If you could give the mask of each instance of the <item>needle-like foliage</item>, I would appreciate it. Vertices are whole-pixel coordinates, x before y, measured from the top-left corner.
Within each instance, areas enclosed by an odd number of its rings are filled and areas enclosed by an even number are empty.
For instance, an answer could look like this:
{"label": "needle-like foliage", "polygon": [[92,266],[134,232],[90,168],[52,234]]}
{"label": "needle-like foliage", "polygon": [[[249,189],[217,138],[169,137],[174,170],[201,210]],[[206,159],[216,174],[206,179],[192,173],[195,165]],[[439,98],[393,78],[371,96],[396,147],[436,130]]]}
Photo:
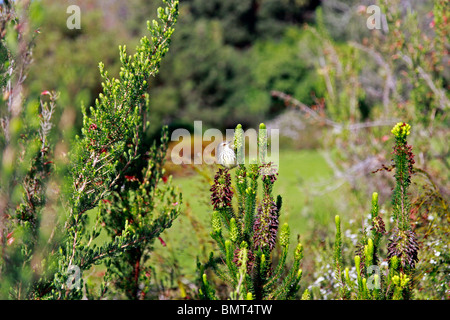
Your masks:
{"label": "needle-like foliage", "polygon": [[340,298],[345,299],[411,299],[413,284],[413,275],[418,256],[419,247],[415,233],[411,228],[410,217],[410,206],[409,197],[407,192],[413,172],[414,158],[411,146],[407,144],[406,138],[410,133],[411,126],[405,123],[398,123],[392,130],[395,140],[393,156],[396,183],[392,197],[392,212],[393,224],[388,241],[387,252],[388,267],[384,271],[381,265],[379,255],[381,240],[387,234],[383,220],[379,214],[378,195],[375,191],[372,197],[371,224],[371,234],[364,232],[356,251],[355,262],[357,277],[356,285],[350,278],[348,267],[343,273],[342,250],[342,236],[340,230],[340,217],[336,216],[335,266],[336,280],[339,284],[340,290]]}
{"label": "needle-like foliage", "polygon": [[[28,118],[22,116],[21,85],[25,78],[26,66],[31,60],[31,46],[25,42],[26,23],[16,16],[15,5],[22,7],[22,2],[12,3],[7,1],[2,5],[1,36],[7,32],[10,39],[14,39],[14,32],[18,32],[19,52],[14,52],[5,47],[5,41],[1,39],[2,68],[8,66],[10,73],[2,74],[1,83],[5,93],[9,95],[7,113],[2,114],[1,157],[2,173],[0,193],[0,243],[2,247],[0,265],[0,283],[10,287],[1,288],[0,293],[8,298],[65,299],[78,299],[84,297],[103,297],[107,292],[107,282],[111,282],[129,298],[144,298],[148,290],[148,268],[145,264],[152,244],[180,213],[181,196],[171,184],[171,179],[165,175],[163,167],[168,144],[168,131],[164,128],[159,142],[151,144],[145,138],[149,124],[149,79],[158,73],[161,60],[168,51],[178,14],[178,0],[163,0],[165,7],[157,9],[158,19],[146,24],[151,37],[143,36],[133,55],[129,55],[125,46],[119,48],[121,66],[118,78],[110,77],[103,63],[99,64],[103,90],[88,111],[83,108],[83,123],[80,136],[76,137],[68,157],[70,167],[65,177],[68,182],[61,192],[64,211],[57,212],[60,220],[39,252],[35,250],[40,234],[41,212],[50,193],[46,185],[53,168],[50,156],[51,146],[48,138],[57,95],[46,90],[42,93],[40,106],[27,110]],[[98,295],[89,289],[83,272],[104,261],[107,269],[105,278]],[[110,237],[104,242],[96,243],[103,224]],[[33,128],[32,116],[37,117],[38,110],[41,121]],[[20,186],[24,195],[21,201],[12,195],[19,194]],[[15,169],[12,163],[19,159],[20,167]],[[13,24],[20,22],[21,27],[12,29]],[[88,223],[89,217],[94,219],[94,223]]]}
{"label": "needle-like foliage", "polygon": [[[233,191],[231,175],[228,169],[218,168],[211,191],[211,201],[213,205],[211,237],[216,241],[223,263],[219,264],[211,257],[207,265],[214,268],[217,274],[231,288],[230,299],[290,299],[295,297],[299,289],[299,284],[302,274],[300,265],[303,254],[303,247],[299,242],[294,253],[294,261],[290,269],[286,271],[286,264],[289,247],[290,232],[287,223],[279,227],[279,219],[282,203],[280,195],[275,199],[273,195],[273,186],[277,179],[277,168],[271,163],[266,163],[267,147],[267,140],[265,124],[261,124],[258,139],[259,161],[248,165],[243,164],[242,152],[240,151],[244,144],[244,137],[241,125],[236,126],[234,142],[239,164],[235,171],[235,192]],[[200,297],[204,299],[218,299],[207,278],[205,264],[199,266]],[[281,248],[281,252],[278,262],[275,266],[272,261],[274,250],[278,244]],[[262,192],[261,199],[258,204],[257,197],[258,183],[262,183]],[[232,199],[236,199],[236,209],[233,205]]]}

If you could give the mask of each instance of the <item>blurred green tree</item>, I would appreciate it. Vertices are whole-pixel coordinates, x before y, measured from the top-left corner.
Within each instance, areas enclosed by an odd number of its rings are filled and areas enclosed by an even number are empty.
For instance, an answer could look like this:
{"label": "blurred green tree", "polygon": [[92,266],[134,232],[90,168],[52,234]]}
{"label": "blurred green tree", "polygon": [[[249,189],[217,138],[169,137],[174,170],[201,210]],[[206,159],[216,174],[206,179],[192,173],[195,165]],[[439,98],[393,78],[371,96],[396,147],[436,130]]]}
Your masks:
{"label": "blurred green tree", "polygon": [[[148,79],[158,73],[161,60],[168,51],[178,14],[178,0],[164,0],[165,6],[157,9],[158,20],[147,22],[148,35],[141,38],[134,54],[129,56],[126,46],[119,46],[120,73],[117,77],[110,75],[103,63],[99,63],[102,91],[88,111],[81,107],[83,118],[81,134],[76,136],[64,161],[58,160],[62,152],[55,152],[61,142],[54,143],[53,124],[58,94],[46,89],[40,93],[40,104],[25,94],[23,85],[31,61],[36,26],[27,17],[36,17],[44,13],[42,2],[32,1],[5,2],[0,8],[0,40],[6,51],[1,63],[7,73],[3,75],[0,127],[0,297],[16,299],[79,299],[84,296],[97,297],[86,282],[81,272],[106,259],[107,275],[100,285],[99,297],[104,297],[115,274],[114,269],[134,262],[130,256],[118,262],[115,258],[136,248],[142,251],[151,250],[151,244],[179,216],[181,196],[164,177],[163,163],[168,144],[167,131],[163,130],[160,144],[154,143],[150,149],[144,138],[148,121],[149,96],[147,92],[149,84]],[[94,243],[100,232],[100,210],[95,218],[94,225],[89,224],[89,210],[99,207],[99,203],[110,203],[115,210],[130,212],[129,216],[106,215],[102,221],[112,233],[110,239]],[[139,277],[135,283],[119,287],[128,294],[130,285],[135,288],[128,296],[132,298],[144,298],[146,289],[142,295],[136,291],[142,284],[148,286],[147,280]],[[82,31],[77,29],[66,32],[75,38],[81,37]],[[64,124],[63,116],[59,127],[66,131],[71,124]],[[112,194],[120,199],[106,198]]]}
{"label": "blurred green tree", "polygon": [[[155,123],[167,124],[203,120],[206,125],[222,128],[233,127],[237,121],[244,125],[256,125],[269,115],[273,107],[268,90],[274,89],[299,88],[298,79],[312,75],[294,56],[299,47],[297,41],[283,41],[288,28],[313,21],[313,11],[319,2],[311,0],[233,0],[229,1],[207,0],[185,0],[180,5],[180,32],[175,34],[171,45],[172,49],[180,59],[166,59],[161,74],[153,81],[152,94],[153,98],[152,109]],[[81,111],[74,106],[93,104],[93,99],[101,90],[98,84],[100,80],[96,67],[96,61],[103,61],[111,66],[111,74],[116,76],[119,66],[114,43],[121,42],[133,48],[142,34],[139,21],[154,18],[157,3],[152,1],[134,0],[130,1],[84,0],[77,3],[81,9],[81,29],[69,30],[66,26],[67,4],[54,0],[43,0],[42,4],[45,8],[41,15],[32,18],[41,21],[40,35],[34,56],[36,62],[32,67],[26,83],[31,95],[36,95],[44,88],[61,92],[58,104],[63,107],[54,115],[57,120],[67,108],[66,116],[76,116],[77,131],[81,126]],[[279,80],[265,78],[265,84],[258,78],[261,74],[251,70],[264,68],[265,64],[282,67],[284,71]],[[263,49],[254,46],[261,41],[268,42]],[[276,47],[280,40],[287,52]],[[305,90],[308,101],[310,84]],[[256,65],[251,62],[255,59],[261,63]],[[150,129],[158,134],[159,128]],[[277,83],[285,83],[280,87]]]}
{"label": "blurred green tree", "polygon": [[66,12],[68,4],[64,2],[53,0],[44,0],[41,5],[45,8],[39,17],[30,16],[30,19],[39,19],[40,29],[40,35],[37,39],[37,44],[33,55],[35,63],[31,66],[28,78],[26,83],[31,96],[35,96],[44,88],[60,92],[59,104],[63,107],[55,114],[57,121],[64,109],[71,109],[77,116],[77,127],[80,128],[82,119],[80,105],[91,105],[95,96],[102,91],[100,85],[101,80],[98,70],[98,61],[103,61],[111,67],[111,74],[117,75],[120,64],[117,57],[117,42],[126,43],[134,47],[134,42],[127,41],[127,30],[123,30],[121,25],[108,23],[111,19],[107,19],[109,12],[104,9],[115,4],[102,1],[85,0],[79,3],[81,10],[81,29],[67,29],[66,21],[69,16]]}

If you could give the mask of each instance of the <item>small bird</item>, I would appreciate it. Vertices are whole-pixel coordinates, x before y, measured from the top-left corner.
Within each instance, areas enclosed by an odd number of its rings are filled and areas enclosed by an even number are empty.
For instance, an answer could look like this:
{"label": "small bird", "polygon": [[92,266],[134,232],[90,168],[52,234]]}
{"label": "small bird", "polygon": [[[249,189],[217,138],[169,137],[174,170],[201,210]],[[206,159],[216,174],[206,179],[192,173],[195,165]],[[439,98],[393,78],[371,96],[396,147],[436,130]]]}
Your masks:
{"label": "small bird", "polygon": [[217,163],[228,169],[231,169],[237,166],[236,161],[236,156],[233,148],[230,144],[233,142],[231,141],[221,142],[217,147],[216,153],[216,157]]}

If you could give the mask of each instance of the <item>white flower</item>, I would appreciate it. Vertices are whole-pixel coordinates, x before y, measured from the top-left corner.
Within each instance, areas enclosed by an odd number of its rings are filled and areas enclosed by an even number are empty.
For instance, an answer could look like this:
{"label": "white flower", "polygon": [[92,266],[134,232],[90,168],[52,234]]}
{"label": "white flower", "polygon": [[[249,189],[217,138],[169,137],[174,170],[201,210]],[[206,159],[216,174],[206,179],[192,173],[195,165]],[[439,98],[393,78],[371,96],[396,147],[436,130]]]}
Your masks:
{"label": "white flower", "polygon": [[317,284],[323,281],[324,279],[325,281],[325,278],[321,276],[320,277],[316,279],[315,284]]}

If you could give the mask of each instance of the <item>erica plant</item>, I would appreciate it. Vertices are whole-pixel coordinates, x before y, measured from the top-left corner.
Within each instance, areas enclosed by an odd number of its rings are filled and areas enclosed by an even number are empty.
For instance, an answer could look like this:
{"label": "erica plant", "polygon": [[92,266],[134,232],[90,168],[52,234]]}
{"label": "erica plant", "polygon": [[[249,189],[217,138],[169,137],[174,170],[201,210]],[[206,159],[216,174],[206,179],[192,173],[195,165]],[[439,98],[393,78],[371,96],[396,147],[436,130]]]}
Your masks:
{"label": "erica plant", "polygon": [[414,158],[411,146],[407,144],[406,138],[410,133],[410,125],[405,123],[399,123],[391,130],[395,137],[394,156],[396,185],[395,186],[392,199],[394,226],[389,242],[388,249],[388,259],[392,265],[397,264],[397,270],[403,278],[410,279],[402,292],[403,298],[409,298],[411,293],[412,285],[412,276],[418,257],[418,245],[416,233],[411,229],[410,215],[411,203],[407,192],[411,181],[411,176],[413,172]]}
{"label": "erica plant", "polygon": [[[83,122],[82,135],[78,137],[73,155],[72,180],[69,202],[69,216],[66,224],[68,243],[60,250],[61,260],[55,279],[58,290],[58,297],[73,296],[79,297],[81,290],[67,290],[67,269],[75,265],[83,271],[103,260],[106,260],[108,280],[124,291],[129,298],[144,297],[137,289],[142,280],[142,264],[147,256],[145,251],[164,229],[170,227],[173,220],[177,217],[179,210],[170,205],[179,198],[172,189],[160,184],[164,172],[162,168],[168,141],[165,130],[160,145],[147,146],[143,138],[149,124],[146,120],[149,111],[148,82],[150,77],[157,75],[162,57],[167,53],[178,14],[178,0],[163,0],[167,7],[158,9],[159,23],[155,20],[146,24],[151,37],[142,37],[134,55],[129,55],[125,46],[119,48],[121,66],[118,79],[110,77],[103,64],[99,65],[103,89],[89,113],[83,111]],[[103,205],[96,218],[94,230],[86,230],[86,212],[98,205],[101,200]],[[112,239],[99,247],[92,242],[99,234],[99,225],[102,221]],[[159,213],[155,218],[151,212]],[[101,294],[105,294],[103,285]]]}
{"label": "erica plant", "polygon": [[[235,129],[234,145],[237,156],[238,164],[235,170],[235,185],[233,189],[230,170],[225,168],[219,168],[215,176],[211,191],[211,200],[213,207],[211,236],[215,241],[220,251],[220,257],[214,257],[212,253],[209,260],[205,265],[199,264],[201,287],[199,291],[200,297],[204,299],[217,299],[215,291],[207,279],[206,270],[209,266],[214,269],[216,273],[231,288],[230,299],[287,299],[292,298],[297,294],[302,273],[300,263],[303,256],[303,248],[299,242],[294,253],[294,261],[290,269],[284,277],[289,245],[290,230],[287,223],[279,227],[279,220],[282,204],[282,196],[273,197],[273,187],[278,175],[277,169],[272,164],[265,161],[267,150],[267,139],[265,125],[261,123],[258,138],[259,162],[247,165],[243,164],[243,155],[244,137],[242,128],[240,124]],[[281,255],[276,266],[272,261],[274,249],[278,243],[281,248]],[[262,194],[257,198],[258,183],[262,183]]]}
{"label": "erica plant", "polygon": [[[125,47],[120,48],[121,69],[118,78],[111,77],[101,62],[99,67],[102,80],[102,91],[89,111],[83,110],[83,126],[68,155],[70,169],[63,173],[67,184],[60,188],[49,189],[48,180],[63,170],[54,163],[50,135],[57,94],[43,90],[39,105],[31,102],[26,109],[22,108],[22,83],[25,79],[26,67],[31,61],[31,40],[26,43],[25,28],[12,28],[17,22],[14,2],[6,1],[2,7],[0,26],[2,37],[7,32],[14,32],[9,38],[21,40],[21,52],[14,52],[5,47],[5,42],[0,36],[1,66],[9,66],[8,75],[1,71],[1,87],[8,104],[8,108],[1,108],[0,163],[2,170],[0,178],[0,297],[23,299],[73,299],[103,297],[114,287],[129,298],[144,298],[148,288],[145,262],[152,244],[179,214],[180,194],[171,186],[170,179],[165,180],[163,166],[168,143],[167,130],[163,130],[161,142],[152,145],[144,140],[148,127],[149,97],[147,92],[150,78],[158,73],[162,57],[167,53],[178,14],[178,0],[163,0],[165,7],[158,9],[158,19],[146,24],[151,37],[143,36],[133,55],[129,55]],[[107,271],[97,296],[88,285],[83,272],[104,261]],[[60,204],[58,218],[50,232],[43,232],[43,221],[54,209]],[[110,237],[103,242],[96,241],[101,231],[103,225]],[[59,198],[51,203],[48,199]]]}
{"label": "erica plant", "polygon": [[[371,232],[364,231],[356,250],[356,254],[354,259],[357,276],[356,284],[350,278],[348,268],[343,269],[342,255],[340,218],[336,215],[335,272],[335,276],[340,288],[340,298],[345,299],[410,299],[413,287],[413,275],[418,256],[419,248],[415,232],[411,229],[410,216],[410,201],[407,193],[413,172],[414,158],[411,146],[407,144],[406,138],[410,133],[410,126],[405,123],[398,123],[392,130],[395,140],[395,145],[393,149],[393,165],[396,183],[392,197],[392,212],[393,224],[390,232],[386,233],[384,221],[379,214],[378,193],[373,193],[371,216]],[[384,236],[389,236],[387,248],[387,268],[383,269],[379,255],[381,241]]]}

